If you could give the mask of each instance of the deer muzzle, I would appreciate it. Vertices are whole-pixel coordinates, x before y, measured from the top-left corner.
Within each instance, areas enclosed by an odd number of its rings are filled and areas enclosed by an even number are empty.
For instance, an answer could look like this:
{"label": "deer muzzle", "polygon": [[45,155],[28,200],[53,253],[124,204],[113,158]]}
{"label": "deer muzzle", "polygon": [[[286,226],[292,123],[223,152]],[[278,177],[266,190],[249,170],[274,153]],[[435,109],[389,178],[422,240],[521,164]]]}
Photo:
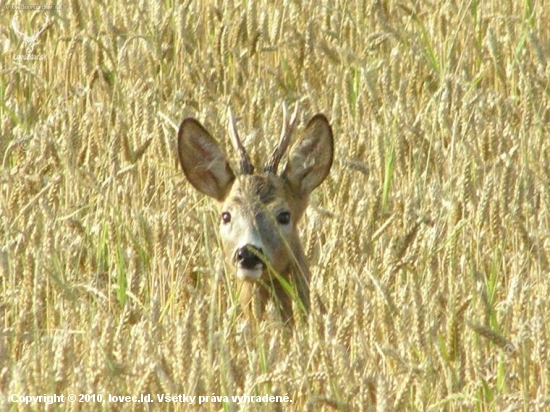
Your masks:
{"label": "deer muzzle", "polygon": [[260,278],[265,268],[264,259],[265,261],[263,250],[253,245],[248,244],[236,250],[234,261],[236,265],[238,279],[252,281]]}

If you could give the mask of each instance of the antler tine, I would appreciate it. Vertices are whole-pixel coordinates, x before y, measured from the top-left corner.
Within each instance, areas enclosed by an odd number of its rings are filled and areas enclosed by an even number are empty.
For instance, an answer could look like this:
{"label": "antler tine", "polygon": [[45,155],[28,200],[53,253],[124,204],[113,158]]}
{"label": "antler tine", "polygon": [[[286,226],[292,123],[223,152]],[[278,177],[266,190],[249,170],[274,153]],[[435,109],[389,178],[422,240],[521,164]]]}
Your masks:
{"label": "antler tine", "polygon": [[289,122],[288,117],[288,110],[286,105],[283,101],[283,126],[280,139],[269,160],[265,169],[266,172],[277,173],[277,169],[280,162],[290,143],[291,138],[297,122],[298,103],[296,103],[294,112]]}
{"label": "antler tine", "polygon": [[239,137],[236,125],[236,121],[230,107],[228,109],[229,131],[232,144],[239,155],[240,171],[243,174],[253,174],[254,168],[250,159]]}

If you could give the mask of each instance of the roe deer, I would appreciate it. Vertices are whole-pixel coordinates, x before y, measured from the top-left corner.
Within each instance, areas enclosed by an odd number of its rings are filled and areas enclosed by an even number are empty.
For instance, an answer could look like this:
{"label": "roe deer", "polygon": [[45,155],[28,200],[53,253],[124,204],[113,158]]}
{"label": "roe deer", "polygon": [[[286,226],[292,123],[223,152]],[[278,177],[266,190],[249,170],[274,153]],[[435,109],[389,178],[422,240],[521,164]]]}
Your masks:
{"label": "roe deer", "polygon": [[311,119],[300,137],[290,150],[286,166],[281,174],[276,173],[278,166],[289,145],[297,118],[297,107],[290,121],[284,105],[284,123],[280,139],[270,158],[261,172],[256,171],[238,135],[235,119],[228,109],[230,141],[238,153],[240,169],[236,172],[231,168],[225,153],[205,128],[195,119],[187,118],[180,125],[178,136],[178,153],[183,172],[191,184],[200,192],[215,199],[220,205],[220,230],[226,262],[236,274],[239,290],[239,305],[249,312],[256,292],[262,309],[270,296],[274,297],[286,322],[292,320],[292,300],[289,285],[293,286],[306,312],[309,307],[309,270],[305,254],[299,239],[297,225],[307,207],[309,194],[326,179],[333,163],[333,137],[331,127],[325,116],[319,113]]}

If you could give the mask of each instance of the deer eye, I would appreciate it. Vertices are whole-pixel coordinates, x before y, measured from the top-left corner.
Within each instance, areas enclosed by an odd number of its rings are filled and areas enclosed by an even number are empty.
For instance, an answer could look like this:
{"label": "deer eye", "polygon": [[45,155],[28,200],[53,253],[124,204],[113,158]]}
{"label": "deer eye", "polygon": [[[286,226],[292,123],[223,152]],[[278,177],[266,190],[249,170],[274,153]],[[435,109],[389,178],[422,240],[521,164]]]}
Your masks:
{"label": "deer eye", "polygon": [[231,222],[231,214],[228,212],[223,212],[221,216],[224,224],[227,224]]}
{"label": "deer eye", "polygon": [[285,225],[289,223],[290,221],[290,213],[288,212],[282,212],[277,215],[277,220],[279,224]]}

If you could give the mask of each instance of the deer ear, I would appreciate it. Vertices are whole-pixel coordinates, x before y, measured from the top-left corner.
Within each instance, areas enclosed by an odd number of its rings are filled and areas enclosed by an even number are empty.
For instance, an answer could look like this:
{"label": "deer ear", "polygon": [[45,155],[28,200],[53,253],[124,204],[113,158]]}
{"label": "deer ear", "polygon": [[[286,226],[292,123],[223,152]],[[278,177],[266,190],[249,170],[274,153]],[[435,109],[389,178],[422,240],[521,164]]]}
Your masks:
{"label": "deer ear", "polygon": [[217,143],[205,128],[196,120],[192,118],[187,118],[180,125],[178,136],[178,153],[181,166],[186,177],[195,188],[204,194],[221,201],[225,198],[234,180],[235,176],[229,164],[226,156]]}
{"label": "deer ear", "polygon": [[289,182],[292,189],[300,196],[307,196],[320,184],[325,180],[332,166],[334,147],[332,130],[328,121],[325,116],[321,114],[317,114],[310,121],[301,137],[292,147],[289,154],[289,158],[285,169],[282,176]]}

